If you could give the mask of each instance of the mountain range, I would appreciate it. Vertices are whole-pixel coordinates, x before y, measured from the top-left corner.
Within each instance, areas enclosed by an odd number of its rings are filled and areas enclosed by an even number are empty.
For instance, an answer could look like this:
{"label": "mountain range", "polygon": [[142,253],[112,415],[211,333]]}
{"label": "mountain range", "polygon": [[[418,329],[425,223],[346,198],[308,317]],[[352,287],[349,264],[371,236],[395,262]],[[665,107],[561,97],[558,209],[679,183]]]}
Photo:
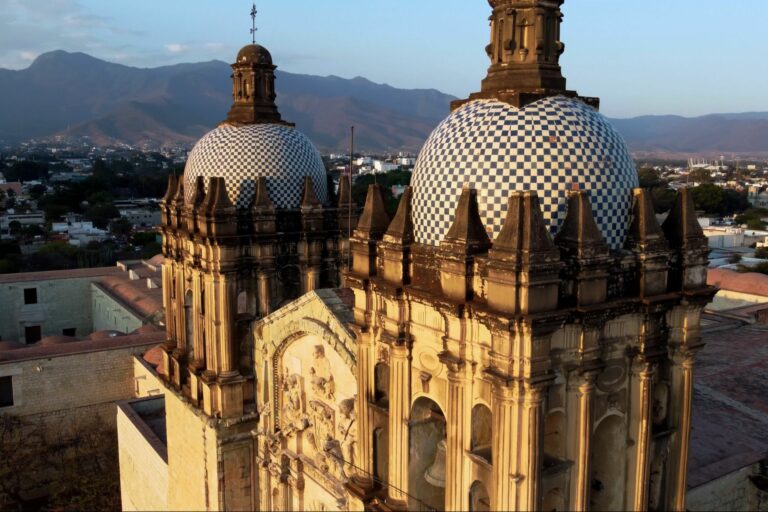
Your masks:
{"label": "mountain range", "polygon": [[[191,144],[225,117],[231,102],[230,67],[221,61],[174,65],[148,69],[131,67],[100,60],[85,54],[54,51],[40,56],[26,69],[16,71],[0,69],[0,140],[15,142],[58,135],[75,137],[88,136],[97,144],[120,142],[139,144],[143,142]],[[323,150],[342,150],[348,146],[349,126],[356,125],[356,148],[370,152],[417,151],[434,127],[447,115],[452,97],[437,90],[406,90],[372,82],[364,78],[345,79],[334,76],[321,77],[277,71],[278,102],[283,118],[293,122]],[[671,116],[647,116],[630,119],[612,119],[613,123],[624,136],[633,151],[646,154],[768,154],[768,113],[718,114],[694,118]]]}

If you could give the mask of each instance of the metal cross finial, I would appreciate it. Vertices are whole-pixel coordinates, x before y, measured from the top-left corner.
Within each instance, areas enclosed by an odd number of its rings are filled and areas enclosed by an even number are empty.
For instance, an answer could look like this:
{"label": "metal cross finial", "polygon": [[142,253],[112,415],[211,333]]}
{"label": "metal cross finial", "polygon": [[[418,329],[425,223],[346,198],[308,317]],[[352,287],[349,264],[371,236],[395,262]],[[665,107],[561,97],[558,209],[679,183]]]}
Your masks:
{"label": "metal cross finial", "polygon": [[256,8],[256,4],[254,3],[251,10],[250,15],[252,19],[252,27],[250,31],[252,36],[252,41],[254,45],[255,43],[255,36],[258,29],[256,27],[256,16],[258,12]]}

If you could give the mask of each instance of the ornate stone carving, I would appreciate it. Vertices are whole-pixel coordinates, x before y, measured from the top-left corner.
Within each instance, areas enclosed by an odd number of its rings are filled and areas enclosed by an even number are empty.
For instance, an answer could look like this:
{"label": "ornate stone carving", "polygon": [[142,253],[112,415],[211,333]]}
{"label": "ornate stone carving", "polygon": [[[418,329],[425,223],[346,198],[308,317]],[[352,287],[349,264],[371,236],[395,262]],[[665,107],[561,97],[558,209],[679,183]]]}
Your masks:
{"label": "ornate stone carving", "polygon": [[286,436],[298,431],[302,431],[308,427],[308,420],[304,405],[304,395],[301,376],[296,374],[292,374],[285,377],[283,388],[284,395],[283,418],[283,428]]}
{"label": "ornate stone carving", "polygon": [[335,438],[335,410],[323,402],[312,400],[309,406],[312,424],[310,435],[310,440],[317,451],[322,453],[325,449],[326,441],[331,440]]}

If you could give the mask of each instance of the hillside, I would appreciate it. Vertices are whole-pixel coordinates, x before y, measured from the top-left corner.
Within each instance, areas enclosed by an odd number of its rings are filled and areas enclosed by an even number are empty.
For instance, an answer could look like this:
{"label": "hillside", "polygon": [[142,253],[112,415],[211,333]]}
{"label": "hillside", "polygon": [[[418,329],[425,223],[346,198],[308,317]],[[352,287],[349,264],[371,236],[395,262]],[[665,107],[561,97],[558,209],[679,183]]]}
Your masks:
{"label": "hillside", "polygon": [[[217,61],[142,69],[106,62],[81,53],[56,51],[39,56],[28,69],[13,71],[0,69],[0,140],[15,142],[55,135],[86,136],[101,144],[119,141],[135,144],[147,141],[191,144],[224,118],[231,102],[230,67],[225,63]],[[347,149],[350,125],[357,126],[357,146],[361,151],[418,151],[433,128],[447,115],[452,97],[435,90],[405,90],[371,82],[363,78],[345,79],[334,76],[323,77],[297,74],[277,70],[278,103],[284,118],[296,123],[323,151]],[[674,116],[651,116],[612,120],[635,153],[646,155],[674,155],[680,157],[708,154],[768,155],[768,113],[716,114],[693,118]]]}

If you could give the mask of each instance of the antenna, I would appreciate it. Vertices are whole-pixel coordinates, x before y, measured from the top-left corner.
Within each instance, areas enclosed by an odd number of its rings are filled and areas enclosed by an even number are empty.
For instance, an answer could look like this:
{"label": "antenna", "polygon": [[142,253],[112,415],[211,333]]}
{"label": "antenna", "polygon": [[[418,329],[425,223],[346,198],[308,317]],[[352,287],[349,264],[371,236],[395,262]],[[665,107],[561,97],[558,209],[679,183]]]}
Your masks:
{"label": "antenna", "polygon": [[350,144],[349,173],[349,190],[348,213],[348,235],[347,244],[348,258],[347,262],[348,268],[351,268],[352,263],[351,254],[351,238],[352,228],[351,224],[352,216],[352,184],[353,180],[352,176],[354,152],[354,135],[355,127],[351,125],[350,129],[351,133]]}
{"label": "antenna", "polygon": [[258,29],[256,27],[256,16],[258,12],[255,3],[253,3],[252,8],[250,12],[250,16],[252,20],[252,27],[250,30],[250,32],[252,36],[252,43],[255,44],[255,39],[256,33]]}

